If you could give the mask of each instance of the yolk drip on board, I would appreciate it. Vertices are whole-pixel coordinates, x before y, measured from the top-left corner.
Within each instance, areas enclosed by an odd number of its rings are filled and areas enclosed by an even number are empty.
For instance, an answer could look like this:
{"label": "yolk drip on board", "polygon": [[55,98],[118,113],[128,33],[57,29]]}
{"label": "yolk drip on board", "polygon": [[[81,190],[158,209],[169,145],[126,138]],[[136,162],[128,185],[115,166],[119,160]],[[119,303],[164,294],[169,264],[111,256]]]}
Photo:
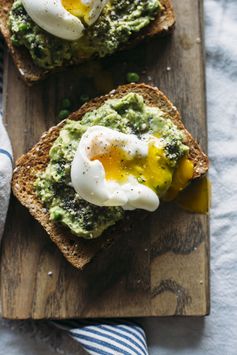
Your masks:
{"label": "yolk drip on board", "polygon": [[192,178],[194,169],[192,161],[188,159],[184,156],[179,162],[177,167],[174,173],[172,183],[167,193],[164,198],[166,201],[170,201],[175,199],[181,190],[182,191],[187,186],[189,182]]}
{"label": "yolk drip on board", "polygon": [[206,214],[209,210],[210,206],[211,184],[207,177],[200,178],[189,183],[192,178],[193,174],[193,162],[184,157],[180,161],[175,171],[173,176],[173,180],[169,190],[164,197],[164,201],[170,201],[175,200],[178,205],[184,209],[188,210],[189,212]]}
{"label": "yolk drip on board", "polygon": [[211,203],[211,183],[207,177],[204,177],[192,182],[185,190],[181,191],[177,197],[176,201],[179,206],[191,212],[206,214],[209,211]]}

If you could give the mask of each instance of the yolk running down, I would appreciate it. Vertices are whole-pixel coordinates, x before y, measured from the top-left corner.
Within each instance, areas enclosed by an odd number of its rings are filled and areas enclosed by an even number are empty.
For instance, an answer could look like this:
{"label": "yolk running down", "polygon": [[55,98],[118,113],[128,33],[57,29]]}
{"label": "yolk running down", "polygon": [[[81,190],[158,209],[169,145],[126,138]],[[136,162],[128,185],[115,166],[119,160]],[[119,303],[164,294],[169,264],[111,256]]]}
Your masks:
{"label": "yolk running down", "polygon": [[77,17],[79,17],[86,18],[88,15],[90,11],[90,7],[83,4],[81,0],[62,0],[62,4],[65,9],[73,15]]}
{"label": "yolk running down", "polygon": [[191,212],[198,213],[206,214],[209,211],[211,203],[211,183],[207,177],[203,177],[205,178],[198,179],[190,184],[186,189],[179,194],[176,200],[179,206]]}
{"label": "yolk running down", "polygon": [[112,146],[105,154],[93,157],[93,160],[99,160],[102,164],[104,168],[107,180],[113,180],[122,183],[126,182],[129,176],[133,176],[141,183],[147,186],[160,194],[164,193],[169,187],[172,181],[173,169],[168,165],[168,161],[164,154],[163,149],[158,148],[150,143],[147,157],[136,156],[132,157],[120,148],[116,146]]}
{"label": "yolk running down", "polygon": [[194,167],[193,162],[186,157],[181,158],[174,170],[169,166],[167,158],[165,157],[163,149],[159,148],[150,143],[147,157],[131,157],[123,150],[116,146],[112,146],[105,154],[96,156],[91,160],[99,160],[104,167],[107,180],[114,180],[121,183],[126,182],[129,176],[133,176],[141,183],[156,191],[166,201],[170,201],[175,199],[180,206],[190,211],[200,213],[207,213],[210,205],[210,182],[206,178],[198,180],[189,185],[189,182],[193,179]]}
{"label": "yolk running down", "polygon": [[191,180],[193,176],[194,170],[193,162],[185,157],[183,157],[178,163],[178,164],[174,172],[173,177],[172,183],[164,198],[166,201],[170,201],[175,199],[179,193],[181,191],[185,189]]}

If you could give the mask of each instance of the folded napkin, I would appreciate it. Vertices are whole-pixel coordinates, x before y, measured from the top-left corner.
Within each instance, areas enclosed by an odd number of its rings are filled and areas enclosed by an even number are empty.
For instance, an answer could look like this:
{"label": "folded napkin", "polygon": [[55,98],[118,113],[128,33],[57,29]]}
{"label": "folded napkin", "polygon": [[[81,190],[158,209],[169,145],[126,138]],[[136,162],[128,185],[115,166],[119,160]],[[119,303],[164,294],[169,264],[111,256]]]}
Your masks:
{"label": "folded napkin", "polygon": [[117,319],[110,320],[83,320],[53,321],[52,324],[68,332],[71,337],[80,343],[89,354],[112,355],[148,355],[148,351],[145,332],[138,324],[132,321]]}
{"label": "folded napkin", "polygon": [[9,201],[10,189],[10,184],[12,173],[12,165],[13,161],[12,156],[12,151],[9,139],[5,129],[2,122],[2,104],[1,106],[2,98],[2,74],[3,52],[3,46],[0,40],[0,242],[2,236],[4,225],[7,210]]}
{"label": "folded napkin", "polygon": [[[66,321],[56,321],[50,322],[55,326],[65,331],[83,347],[89,354],[112,355],[120,354],[125,355],[147,355],[148,353],[145,334],[142,328],[134,322],[125,320],[70,320]],[[2,236],[6,214],[8,206],[10,193],[10,183],[12,175],[12,170],[13,162],[11,145],[6,131],[2,122],[2,117],[0,117],[0,242]],[[1,101],[2,77],[0,73],[0,110],[1,108]],[[2,45],[0,45],[0,58],[3,58],[2,51]]]}
{"label": "folded napkin", "polygon": [[12,163],[13,163],[11,146],[5,129],[2,123],[2,118],[0,118],[0,241],[2,234],[7,210],[9,201],[10,189],[10,184],[12,173]]}

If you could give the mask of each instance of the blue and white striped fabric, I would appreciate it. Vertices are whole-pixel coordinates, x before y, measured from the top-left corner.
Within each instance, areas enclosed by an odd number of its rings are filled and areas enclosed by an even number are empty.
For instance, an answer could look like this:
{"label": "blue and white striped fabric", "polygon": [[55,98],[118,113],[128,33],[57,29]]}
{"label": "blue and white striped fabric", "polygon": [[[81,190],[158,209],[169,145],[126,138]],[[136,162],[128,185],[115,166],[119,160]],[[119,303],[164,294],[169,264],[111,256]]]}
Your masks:
{"label": "blue and white striped fabric", "polygon": [[84,349],[90,354],[95,355],[148,355],[148,351],[145,332],[136,322],[120,319],[101,319],[99,320],[79,320],[57,321],[52,321],[53,324],[59,328],[67,331],[70,336],[81,344]]}
{"label": "blue and white striped fabric", "polygon": [[10,183],[11,181],[13,164],[12,151],[8,136],[2,122],[1,111],[0,114],[0,243],[1,241],[1,237],[3,232],[5,220],[9,202],[10,190]]}

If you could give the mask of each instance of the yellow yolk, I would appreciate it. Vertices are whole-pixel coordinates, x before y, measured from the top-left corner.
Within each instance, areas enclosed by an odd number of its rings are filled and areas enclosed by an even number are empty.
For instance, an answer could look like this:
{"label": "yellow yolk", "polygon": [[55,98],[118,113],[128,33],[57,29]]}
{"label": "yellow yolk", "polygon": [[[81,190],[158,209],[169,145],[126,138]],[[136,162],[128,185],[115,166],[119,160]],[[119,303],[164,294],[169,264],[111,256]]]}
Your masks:
{"label": "yellow yolk", "polygon": [[192,161],[191,161],[185,157],[180,160],[174,173],[172,183],[169,189],[165,195],[163,199],[167,201],[175,200],[179,206],[191,212],[196,213],[201,213],[203,214],[208,213],[210,206],[211,202],[211,184],[207,177],[202,178],[194,181],[189,185],[189,182],[193,179],[194,167]]}
{"label": "yellow yolk", "polygon": [[198,180],[192,182],[186,189],[179,194],[176,200],[179,206],[191,212],[198,213],[206,214],[209,211],[211,203],[211,184],[208,178],[204,177],[205,178],[197,179]]}
{"label": "yellow yolk", "polygon": [[73,15],[77,17],[83,18],[87,18],[91,9],[90,7],[83,4],[81,0],[62,0],[62,4],[65,9]]}
{"label": "yellow yolk", "polygon": [[165,192],[169,187],[172,181],[173,169],[168,165],[168,161],[164,154],[164,150],[150,143],[147,157],[132,157],[120,148],[115,146],[111,147],[105,154],[93,157],[93,160],[99,160],[102,164],[104,168],[107,180],[114,180],[122,183],[126,182],[129,176],[133,176],[141,183],[156,191],[159,195]]}
{"label": "yellow yolk", "polygon": [[194,171],[194,167],[192,161],[185,157],[183,157],[179,162],[175,171],[173,175],[173,178],[172,183],[169,189],[164,198],[166,201],[170,201],[176,198],[176,197],[179,193],[181,191],[186,187],[192,178],[193,176]]}

